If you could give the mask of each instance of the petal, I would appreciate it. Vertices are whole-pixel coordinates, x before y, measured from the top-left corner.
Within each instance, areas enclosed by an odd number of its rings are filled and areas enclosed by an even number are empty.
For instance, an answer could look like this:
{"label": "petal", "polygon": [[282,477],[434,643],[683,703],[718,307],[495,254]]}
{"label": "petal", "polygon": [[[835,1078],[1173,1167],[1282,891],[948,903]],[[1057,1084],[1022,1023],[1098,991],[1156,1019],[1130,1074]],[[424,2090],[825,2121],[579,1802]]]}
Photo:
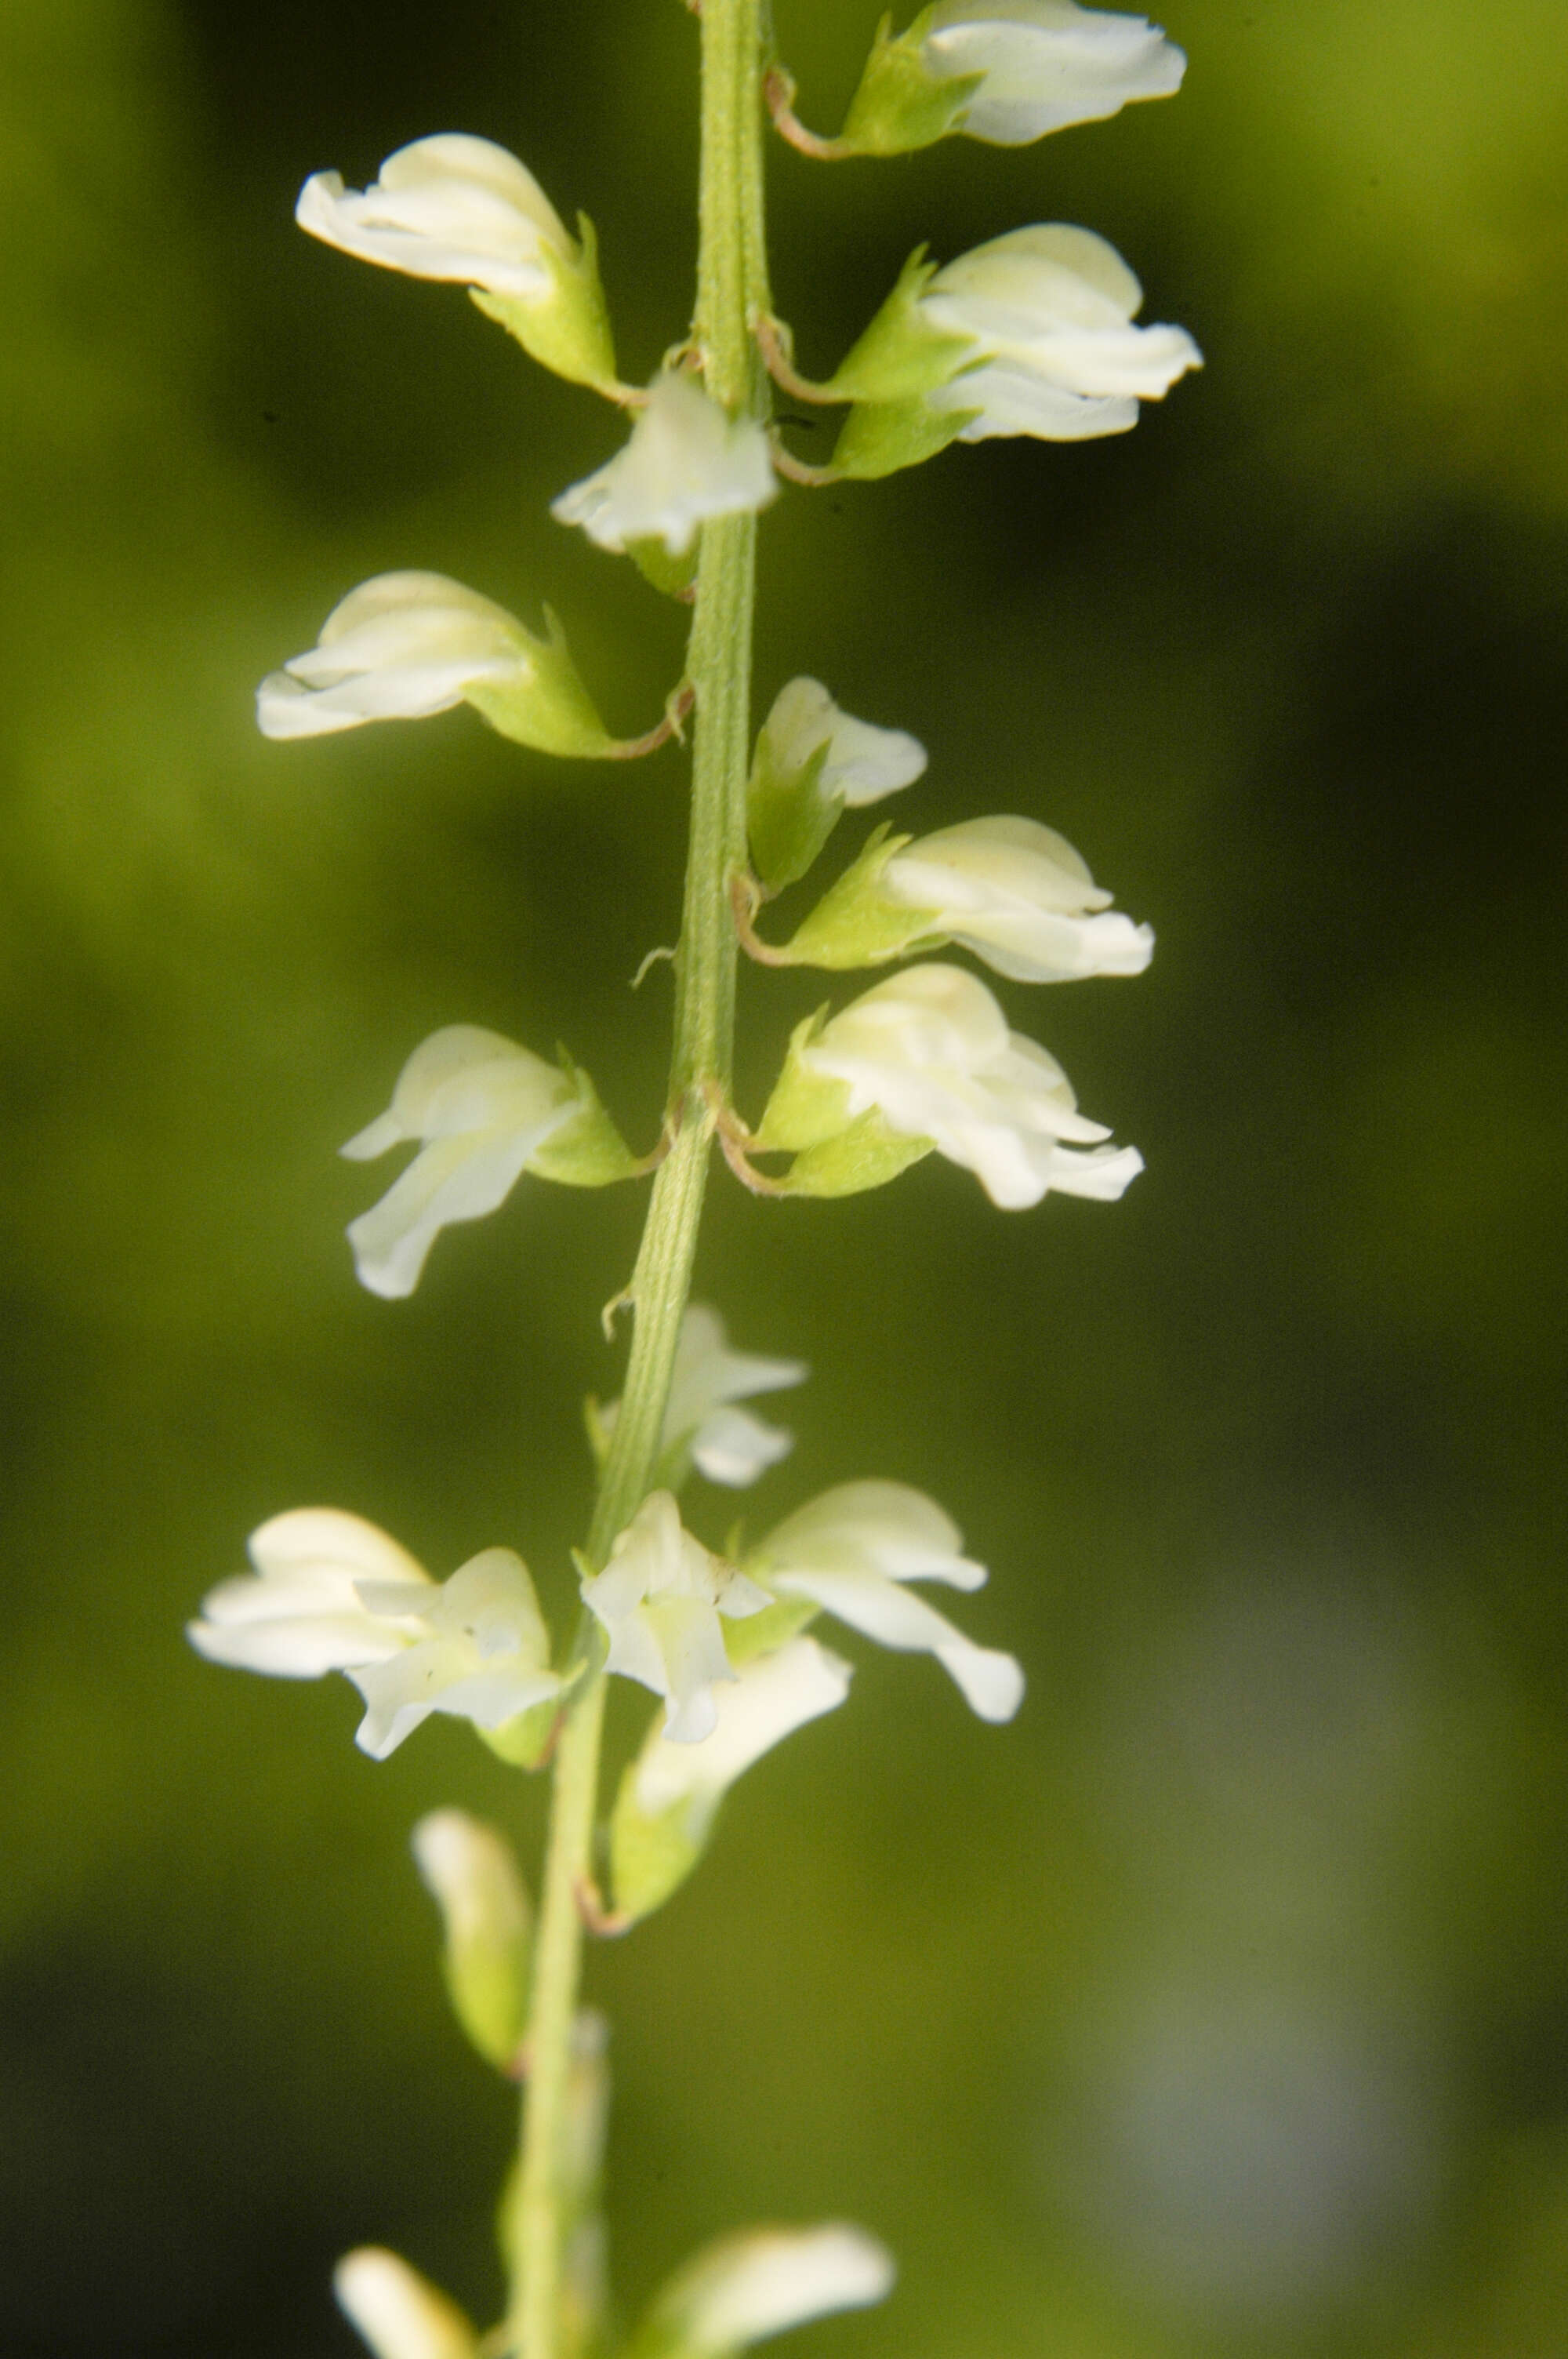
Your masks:
{"label": "petal", "polygon": [[935,1658],[949,1673],[977,1716],[993,1724],[1006,1723],[1014,1716],[1022,1701],[1025,1686],[1023,1671],[1014,1658],[1004,1652],[979,1647],[964,1639],[935,1647]]}
{"label": "petal", "polygon": [[855,2226],[837,2223],[803,2230],[776,2229],[752,2231],[721,2240],[701,2251],[658,2299],[654,2314],[665,2338],[697,2359],[715,2359],[812,2319],[882,2299],[891,2288],[895,2271],[890,2256],[877,2241]]}
{"label": "petal", "polygon": [[313,1679],[328,1672],[382,1661],[402,1651],[407,1640],[369,1614],[335,1615],[314,1615],[305,1618],[246,1623],[192,1621],[186,1625],[186,1635],[196,1650],[211,1661],[273,1676]]}
{"label": "petal", "polygon": [[655,1731],[652,1733],[635,1769],[635,1802],[643,1812],[654,1817],[689,1799],[714,1799],[786,1735],[841,1703],[848,1692],[852,1668],[808,1637],[801,1636],[742,1667],[733,1682],[724,1686],[716,1697],[716,1724],[708,1736],[698,1744],[676,1744]]}
{"label": "petal", "polygon": [[978,1715],[992,1722],[1009,1719],[1017,1709],[1024,1689],[1022,1671],[1011,1657],[977,1647],[922,1598],[875,1574],[817,1571],[776,1574],[773,1586],[782,1594],[808,1596],[828,1613],[881,1644],[900,1651],[925,1651],[933,1654],[947,1671]]}
{"label": "petal", "polygon": [[605,1625],[610,1638],[605,1665],[606,1672],[629,1678],[662,1698],[669,1694],[667,1668],[659,1640],[646,1612],[641,1609],[627,1617]]}
{"label": "petal", "polygon": [[391,1111],[406,1136],[429,1138],[468,1129],[492,1128],[503,1122],[535,1120],[571,1099],[571,1085],[563,1071],[501,1034],[479,1026],[453,1024],[427,1037],[406,1060],[395,1085]]}
{"label": "petal", "polygon": [[771,1585],[780,1595],[807,1597],[824,1610],[881,1645],[901,1651],[934,1651],[945,1645],[968,1643],[953,1624],[911,1589],[875,1572],[816,1568],[782,1571],[772,1575]]}
{"label": "petal", "polygon": [[1138,403],[1130,397],[1092,399],[1068,391],[1020,366],[992,364],[968,373],[929,397],[933,408],[949,412],[978,410],[960,429],[957,439],[971,443],[987,439],[1023,435],[1048,440],[1067,441],[1098,438],[1129,430],[1138,422]]}
{"label": "petal", "polygon": [[951,926],[949,937],[1009,979],[1034,983],[1136,975],[1146,970],[1153,955],[1154,937],[1152,927],[1137,924],[1119,911],[1077,919],[1044,911],[989,912],[984,919]]}
{"label": "petal", "polygon": [[377,2359],[473,2359],[477,2348],[473,2331],[458,2307],[394,2253],[382,2248],[358,2248],[338,2264],[333,2281],[338,2302]]}
{"label": "petal", "polygon": [[717,1708],[710,1690],[714,1682],[734,1680],[715,1607],[696,1597],[674,1597],[647,1610],[646,1618],[651,1625],[665,1665],[669,1707],[665,1734],[675,1743],[698,1742],[710,1734],[717,1721]]}
{"label": "petal", "polygon": [[737,1408],[723,1408],[709,1414],[696,1430],[691,1438],[691,1454],[696,1466],[708,1481],[730,1487],[749,1487],[766,1469],[788,1455],[794,1445],[794,1435]]}
{"label": "petal", "polygon": [[483,1216],[500,1206],[522,1173],[531,1155],[570,1113],[566,1105],[526,1130],[496,1135],[478,1134],[440,1139],[425,1147],[380,1201],[347,1228],[361,1283],[383,1299],[403,1299],[413,1292],[438,1233],[446,1225]]}
{"label": "petal", "polygon": [[330,1569],[352,1581],[374,1579],[421,1583],[434,1589],[428,1574],[392,1537],[367,1520],[343,1511],[320,1507],[286,1512],[266,1521],[251,1535],[248,1552],[268,1581],[308,1569]]}
{"label": "petal", "polygon": [[1062,127],[1113,116],[1127,103],[1172,94],[1180,85],[1185,56],[1143,18],[1076,7],[1067,0],[948,0],[935,8],[921,51],[931,71],[945,78],[983,74],[986,78],[967,106],[961,127],[970,136],[994,144],[1022,145]]}
{"label": "petal", "polygon": [[879,1479],[833,1485],[776,1527],[746,1561],[764,1580],[771,1580],[773,1569],[815,1566],[873,1571],[893,1580],[936,1579],[964,1590],[979,1589],[987,1579],[986,1567],[963,1557],[960,1529],[936,1503],[912,1486]]}
{"label": "petal", "polygon": [[564,228],[530,173],[503,149],[463,135],[444,135],[410,144],[384,161],[381,179],[363,191],[348,190],[337,172],[316,173],[304,183],[295,217],[305,231],[362,259],[416,277],[481,287],[495,293],[534,299],[548,294],[553,280],[544,254],[570,250]]}

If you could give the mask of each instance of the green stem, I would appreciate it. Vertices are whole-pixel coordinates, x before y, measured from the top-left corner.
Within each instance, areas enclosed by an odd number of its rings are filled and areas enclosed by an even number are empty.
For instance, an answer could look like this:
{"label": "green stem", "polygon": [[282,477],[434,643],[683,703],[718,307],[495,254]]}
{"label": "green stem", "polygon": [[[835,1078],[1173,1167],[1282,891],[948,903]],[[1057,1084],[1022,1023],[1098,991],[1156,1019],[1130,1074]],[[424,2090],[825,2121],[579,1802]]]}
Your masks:
{"label": "green stem", "polygon": [[[646,1495],[657,1460],[676,1345],[690,1287],[718,1104],[729,1097],[737,954],[729,880],[744,866],[755,543],[754,517],[711,520],[703,529],[687,671],[696,693],[691,825],[676,974],[676,1026],[671,1071],[672,1148],[656,1176],[630,1291],[635,1320],[625,1388],[594,1507],[587,1555],[599,1567]],[[582,1941],[579,1891],[589,1875],[606,1680],[592,1668],[580,1686],[557,1745],[535,1970],[517,2226],[516,2277],[507,2323],[509,2343],[527,2359],[559,2359],[564,2196],[561,2163]],[[766,414],[766,385],[749,323],[768,310],[763,227],[759,0],[703,0],[698,282],[694,332],[708,393],[730,410]]]}

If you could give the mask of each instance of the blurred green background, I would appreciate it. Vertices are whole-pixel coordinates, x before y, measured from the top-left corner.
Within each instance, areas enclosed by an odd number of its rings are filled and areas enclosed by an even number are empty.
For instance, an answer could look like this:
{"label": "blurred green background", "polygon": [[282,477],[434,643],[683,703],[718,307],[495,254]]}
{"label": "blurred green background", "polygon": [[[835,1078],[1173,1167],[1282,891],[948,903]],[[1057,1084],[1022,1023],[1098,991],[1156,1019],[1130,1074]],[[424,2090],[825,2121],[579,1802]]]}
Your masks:
{"label": "blurred green background", "polygon": [[[1562,0],[1171,0],[1193,62],[1175,102],[1009,154],[958,143],[894,164],[829,168],[778,150],[772,176],[781,307],[824,374],[911,247],[950,256],[1027,221],[1081,219],[1116,241],[1145,278],[1149,316],[1188,325],[1209,356],[1131,438],[953,451],[913,477],[789,497],[766,520],[759,695],[820,674],[855,712],[916,730],[932,753],[897,818],[919,828],[1015,810],[1067,832],[1132,914],[1155,922],[1151,975],[1066,994],[1002,988],[1149,1172],[1119,1210],[1056,1200],[997,1215],[967,1176],[931,1161],[886,1192],[836,1208],[760,1205],[720,1185],[703,1247],[701,1286],[743,1345],[802,1354],[797,1452],[751,1504],[758,1518],[830,1481],[880,1473],[926,1486],[957,1514],[993,1583],[968,1625],[1024,1659],[1026,1710],[1011,1730],[982,1727],[931,1663],[861,1658],[852,1705],[755,1772],[700,1877],[633,1940],[589,1961],[615,2026],[614,2262],[633,2305],[702,2236],[755,2218],[850,2214],[903,2262],[882,2311],[810,2331],[838,2359],[1547,2359],[1568,2351],[1568,1625],[1557,1571],[1563,1136],[1561,771],[1568,705],[1568,41]],[[527,1553],[558,1618],[590,1475],[579,1402],[618,1386],[597,1308],[622,1283],[641,1216],[637,1192],[524,1189],[500,1218],[442,1240],[411,1303],[356,1290],[341,1230],[377,1177],[335,1160],[405,1056],[456,1019],[566,1039],[639,1139],[653,1135],[669,1007],[667,970],[627,979],[676,924],[683,766],[556,768],[492,737],[468,713],[288,748],[253,733],[253,686],[357,580],[394,566],[457,574],[531,618],[548,597],[612,726],[645,726],[679,665],[682,620],[545,502],[620,439],[609,413],[535,370],[454,292],[365,269],[309,243],[289,210],[308,171],[363,182],[402,141],[462,126],[515,147],[562,206],[594,214],[624,362],[645,375],[690,301],[694,25],[676,0],[7,0],[0,16],[5,1763],[0,1801],[0,2346],[17,2359],[317,2359],[354,2347],[327,2289],[330,2263],[356,2241],[385,2239],[488,2315],[497,2297],[486,2218],[511,2110],[444,2010],[432,1922],[406,1854],[413,1818],[439,1801],[505,1813],[534,1842],[541,1797],[434,1723],[384,1767],[350,1743],[356,1699],[340,1683],[287,1687],[217,1671],[190,1655],[180,1621],[281,1508],[323,1499],[371,1516],[441,1571],[496,1539]],[[778,0],[804,114],[835,125],[876,3]],[[811,979],[752,976],[742,1099],[753,1114]]]}

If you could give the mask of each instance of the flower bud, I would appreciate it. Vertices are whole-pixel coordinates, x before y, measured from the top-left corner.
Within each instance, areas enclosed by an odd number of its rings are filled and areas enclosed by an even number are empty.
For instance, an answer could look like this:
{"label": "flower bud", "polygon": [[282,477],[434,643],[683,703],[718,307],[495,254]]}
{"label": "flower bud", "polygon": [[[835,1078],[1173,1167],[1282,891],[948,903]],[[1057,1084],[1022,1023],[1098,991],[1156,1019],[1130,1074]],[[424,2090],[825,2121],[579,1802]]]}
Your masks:
{"label": "flower bud", "polygon": [[398,2256],[382,2247],[351,2251],[336,2267],[333,2282],[338,2302],[376,2359],[476,2359],[478,2344],[473,2329],[460,2309]]}
{"label": "flower bud", "polygon": [[579,214],[580,246],[573,242],[538,183],[519,159],[494,143],[460,133],[416,140],[384,160],[379,179],[364,191],[347,190],[336,171],[313,174],[301,191],[295,217],[307,232],[360,258],[419,277],[466,284],[479,307],[503,325],[543,364],[566,378],[608,391],[618,390],[612,343],[591,223]]}
{"label": "flower bud", "polygon": [[848,1691],[851,1669],[809,1638],[798,1637],[742,1665],[733,1683],[718,1692],[715,1728],[700,1744],[675,1745],[655,1722],[639,1755],[623,1774],[611,1824],[611,1878],[615,1911],[622,1919],[639,1919],[666,1900],[699,1861],[707,1846],[723,1796],[739,1777],[789,1734],[840,1704]]}
{"label": "flower bud", "polygon": [[720,2239],[697,2254],[661,2293],[632,2342],[635,2359],[721,2359],[800,2323],[886,2298],[896,2274],[891,2256],[877,2240],[853,2225],[834,2223],[809,2229],[760,2228]]}
{"label": "flower bud", "polygon": [[756,874],[769,890],[778,891],[807,872],[846,808],[870,805],[915,781],[927,766],[925,748],[911,734],[860,721],[839,710],[821,682],[804,677],[793,679],[780,691],[759,734],[748,791],[747,821],[752,861]]}
{"label": "flower bud", "polygon": [[257,722],[264,734],[277,739],[331,734],[378,720],[427,717],[468,701],[501,734],[524,745],[562,756],[599,758],[617,753],[618,744],[603,726],[573,663],[557,619],[546,608],[546,637],[538,638],[504,609],[450,578],[420,571],[375,576],[349,593],[330,614],[315,647],[263,680],[257,693]]}
{"label": "flower bud", "polygon": [[778,956],[790,962],[832,969],[860,967],[955,941],[1011,979],[1042,983],[1141,973],[1152,956],[1153,931],[1108,908],[1112,897],[1097,886],[1077,851],[1053,831],[1023,817],[998,816],[965,822],[918,840],[878,831]]}
{"label": "flower bud", "polygon": [[753,418],[730,418],[687,373],[666,372],[654,380],[624,448],[594,474],[569,487],[552,503],[551,513],[563,524],[580,527],[598,546],[616,553],[633,552],[640,542],[659,541],[670,557],[679,558],[689,549],[699,525],[708,518],[758,510],[776,496],[777,485],[765,431]]}
{"label": "flower bud", "polygon": [[532,1912],[512,1850],[498,1830],[460,1810],[447,1809],[427,1814],[413,1829],[411,1846],[420,1876],[440,1908],[445,1933],[443,1965],[449,1995],[460,2023],[479,2053],[503,2073],[515,2070],[527,2022],[532,1941]]}
{"label": "flower bud", "polygon": [[834,151],[841,154],[894,154],[923,147],[953,132],[994,144],[1021,145],[1068,125],[1110,117],[1128,103],[1172,94],[1180,84],[1185,62],[1183,53],[1143,18],[1079,7],[1070,0],[942,0],[923,9],[903,35],[892,36],[884,19]]}
{"label": "flower bud", "polygon": [[832,462],[842,473],[872,478],[918,462],[952,441],[1024,434],[1049,440],[1075,440],[1126,431],[1137,422],[1140,400],[1161,398],[1184,371],[1203,364],[1201,353],[1184,330],[1165,324],[1141,329],[1131,324],[1143,299],[1139,282],[1107,240],[1067,224],[1036,224],[995,239],[935,271],[916,254],[884,306],[829,382],[833,392],[855,404],[841,432]]}

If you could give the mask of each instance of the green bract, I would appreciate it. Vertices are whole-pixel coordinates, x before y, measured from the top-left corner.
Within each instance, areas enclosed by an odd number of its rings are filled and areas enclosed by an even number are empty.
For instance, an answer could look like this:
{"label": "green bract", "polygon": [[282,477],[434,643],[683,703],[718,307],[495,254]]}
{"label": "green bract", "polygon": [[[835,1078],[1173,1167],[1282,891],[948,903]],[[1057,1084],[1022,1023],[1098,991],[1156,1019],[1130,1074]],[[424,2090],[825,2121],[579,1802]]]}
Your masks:
{"label": "green bract", "polygon": [[822,391],[837,400],[881,404],[902,402],[945,386],[979,350],[974,336],[945,332],[922,310],[920,300],[940,266],[925,258],[928,249],[923,244],[910,255],[892,292]]}
{"label": "green bract", "polygon": [[895,834],[885,825],[873,832],[859,856],[804,921],[779,956],[787,962],[837,971],[880,963],[903,954],[930,936],[936,912],[919,909],[896,900],[879,888],[888,863],[913,838]]}
{"label": "green bract", "polygon": [[455,2015],[478,2052],[503,2072],[515,2070],[526,2027],[532,1948],[532,1912],[511,1847],[496,1829],[459,1810],[444,1810],[427,1814],[415,1828],[410,1841],[420,1875],[440,1908],[445,1933],[443,1971]]}
{"label": "green bract", "polygon": [[875,1106],[856,1116],[847,1083],[814,1071],[803,1056],[821,1036],[829,1021],[826,1006],[795,1028],[783,1070],[752,1143],[756,1152],[790,1151],[795,1159],[777,1186],[786,1193],[829,1197],[859,1192],[885,1184],[933,1149],[930,1138],[894,1131]]}
{"label": "green bract", "polygon": [[597,1188],[638,1176],[645,1167],[630,1151],[600,1098],[590,1076],[558,1047],[557,1060],[573,1087],[579,1109],[541,1144],[530,1157],[527,1169],[537,1177],[570,1186]]}
{"label": "green bract", "polygon": [[476,307],[508,331],[538,363],[563,377],[607,393],[618,389],[611,325],[599,271],[597,238],[591,221],[581,212],[577,216],[580,244],[562,250],[543,248],[539,259],[550,280],[547,290],[535,297],[503,293],[475,286],[470,291]]}
{"label": "green bract", "polygon": [[465,690],[465,698],[499,733],[532,748],[562,757],[600,758],[614,755],[618,745],[603,725],[571,658],[563,628],[551,607],[545,606],[546,639],[527,635],[529,669],[512,679],[475,681]]}
{"label": "green bract", "polygon": [[846,154],[891,155],[924,147],[960,126],[968,103],[985,78],[982,73],[944,79],[932,72],[921,47],[936,11],[928,5],[902,35],[892,37],[891,14],[882,18],[836,148]]}

